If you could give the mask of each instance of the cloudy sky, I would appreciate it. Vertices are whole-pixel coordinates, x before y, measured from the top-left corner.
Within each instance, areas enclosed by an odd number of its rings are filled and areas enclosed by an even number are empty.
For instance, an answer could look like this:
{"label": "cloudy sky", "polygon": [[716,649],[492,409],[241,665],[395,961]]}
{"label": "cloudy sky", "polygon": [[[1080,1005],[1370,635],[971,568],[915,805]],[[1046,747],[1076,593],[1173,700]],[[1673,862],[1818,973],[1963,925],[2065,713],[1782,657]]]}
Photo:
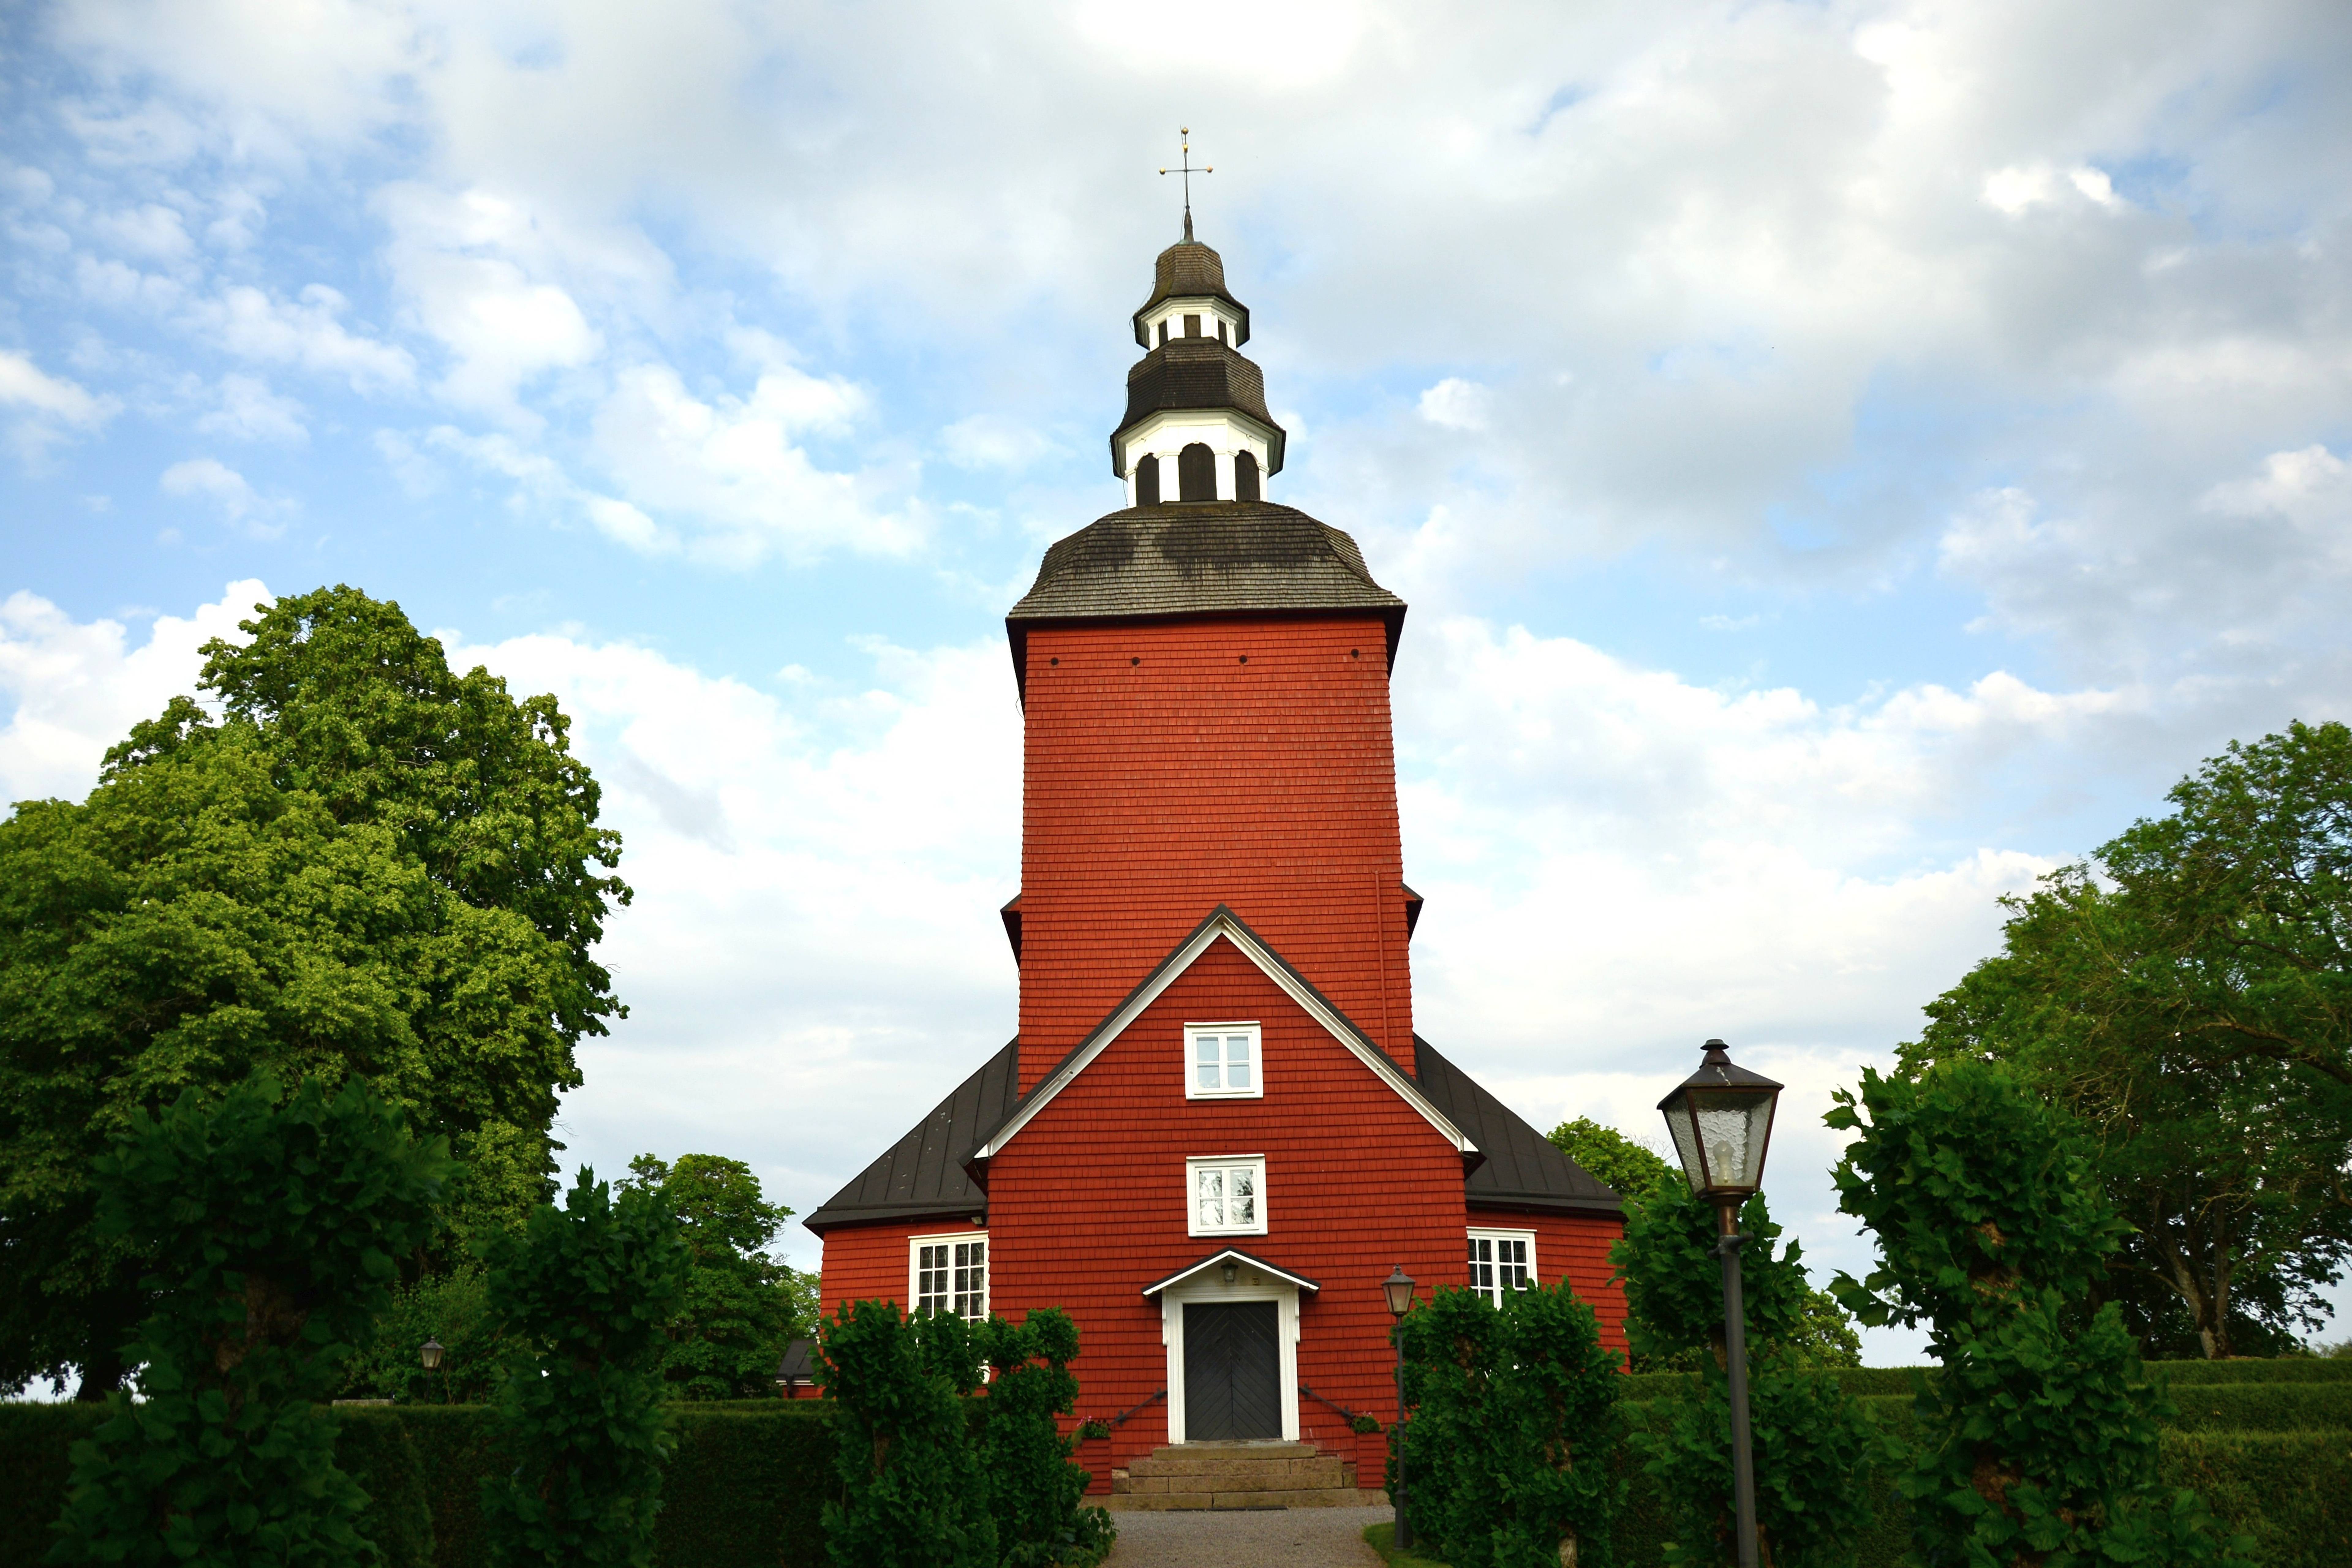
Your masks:
{"label": "cloudy sky", "polygon": [[1177,236],[1176,127],[1193,127],[1201,236],[1223,250],[1291,451],[1269,494],[1348,529],[1412,610],[1396,673],[1407,876],[1429,899],[1415,946],[1422,1029],[1540,1126],[1582,1112],[1642,1133],[1708,1034],[1792,1084],[1769,1184],[1818,1261],[1867,1260],[1829,1197],[1826,1095],[1916,1030],[1919,1007],[1998,943],[1998,897],[2111,837],[2223,742],[2352,709],[2352,16],[2338,2],[1413,5],[1197,0],[1183,5],[67,0],[0,12],[0,784],[9,799],[85,792],[104,745],[191,680],[197,647],[268,595],[349,581],[577,716],[639,896],[606,944],[631,1019],[590,1050],[563,1124],[573,1151],[609,1171],[640,1150],[738,1154],[806,1213],[1011,1033],[1016,976],[993,912],[1017,880],[1019,724],[1000,619],[1050,542],[1119,504],[1106,454],[1153,253]]}

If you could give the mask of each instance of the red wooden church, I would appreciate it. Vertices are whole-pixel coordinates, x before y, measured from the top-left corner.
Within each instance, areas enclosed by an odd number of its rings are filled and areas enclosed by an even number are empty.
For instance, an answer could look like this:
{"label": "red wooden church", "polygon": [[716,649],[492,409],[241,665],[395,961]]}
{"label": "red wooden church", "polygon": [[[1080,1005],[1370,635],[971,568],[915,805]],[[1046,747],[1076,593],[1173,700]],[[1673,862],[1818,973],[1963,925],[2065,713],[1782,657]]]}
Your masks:
{"label": "red wooden church", "polygon": [[1414,1032],[1410,951],[1421,900],[1403,881],[1389,690],[1407,606],[1375,582],[1349,534],[1265,497],[1286,450],[1246,345],[1251,321],[1186,216],[1185,238],[1159,256],[1152,294],[1132,318],[1142,348],[1109,455],[1130,504],[1055,544],[1006,624],[1025,726],[1022,887],[1002,914],[1020,973],[1019,1033],[805,1223],[824,1238],[823,1305],[871,1297],[969,1314],[1065,1307],[1082,1330],[1082,1417],[1132,1415],[1113,1436],[1112,1465],[1166,1443],[1297,1439],[1354,1453],[1344,1410],[1390,1415],[1393,1357],[1381,1282],[1398,1264],[1419,1281],[1497,1291],[1568,1277],[1621,1351],[1623,1306],[1604,1256],[1622,1229],[1618,1198]]}

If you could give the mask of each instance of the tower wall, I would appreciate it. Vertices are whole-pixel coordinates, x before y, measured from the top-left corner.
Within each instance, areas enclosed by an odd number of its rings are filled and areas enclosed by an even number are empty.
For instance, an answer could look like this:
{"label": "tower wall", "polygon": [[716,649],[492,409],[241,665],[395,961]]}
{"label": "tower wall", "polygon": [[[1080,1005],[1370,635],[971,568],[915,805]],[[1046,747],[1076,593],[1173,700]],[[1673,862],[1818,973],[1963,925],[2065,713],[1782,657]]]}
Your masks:
{"label": "tower wall", "polygon": [[1383,620],[1373,615],[1294,616],[1034,625],[1026,638],[1020,1039],[1022,1089],[1045,1078],[1217,904],[1227,904],[1407,1071],[1412,1071],[1411,989]]}

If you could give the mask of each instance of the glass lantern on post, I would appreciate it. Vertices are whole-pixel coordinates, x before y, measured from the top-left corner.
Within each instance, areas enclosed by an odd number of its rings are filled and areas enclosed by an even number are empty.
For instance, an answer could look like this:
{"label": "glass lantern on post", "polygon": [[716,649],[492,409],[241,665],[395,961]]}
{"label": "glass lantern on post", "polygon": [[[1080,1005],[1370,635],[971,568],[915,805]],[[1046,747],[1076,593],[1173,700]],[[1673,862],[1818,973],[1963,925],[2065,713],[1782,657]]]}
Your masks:
{"label": "glass lantern on post", "polygon": [[[1414,1543],[1409,1517],[1406,1481],[1404,1360],[1402,1332],[1396,1334],[1397,1353],[1396,1376],[1398,1410],[1395,1430],[1397,1486],[1394,1497],[1394,1545],[1401,1550],[1409,1548]],[[1397,1325],[1414,1304],[1415,1281],[1398,1264],[1381,1285],[1385,1304]]]}
{"label": "glass lantern on post", "polygon": [[1722,1039],[1707,1040],[1699,1069],[1659,1103],[1692,1193],[1716,1207],[1725,1302],[1726,1360],[1731,1414],[1739,1568],[1757,1568],[1758,1548],[1739,1249],[1745,1238],[1738,1230],[1738,1210],[1759,1189],[1778,1096],[1783,1085],[1731,1063]]}

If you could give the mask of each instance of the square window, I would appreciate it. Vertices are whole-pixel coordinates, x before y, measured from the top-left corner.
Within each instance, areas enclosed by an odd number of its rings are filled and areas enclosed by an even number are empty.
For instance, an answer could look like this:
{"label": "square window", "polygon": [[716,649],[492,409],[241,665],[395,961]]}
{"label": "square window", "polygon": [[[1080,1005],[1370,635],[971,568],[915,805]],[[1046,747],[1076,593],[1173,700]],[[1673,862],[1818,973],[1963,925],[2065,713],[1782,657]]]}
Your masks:
{"label": "square window", "polygon": [[986,1233],[965,1233],[954,1236],[912,1238],[912,1299],[915,1315],[949,1313],[972,1320],[988,1316]]}
{"label": "square window", "polygon": [[1534,1232],[1474,1231],[1467,1233],[1469,1287],[1498,1308],[1506,1292],[1527,1289],[1535,1283]]}
{"label": "square window", "polygon": [[1260,1059],[1261,1032],[1256,1023],[1186,1025],[1186,1098],[1262,1097],[1263,1089]]}
{"label": "square window", "polygon": [[1263,1155],[1194,1158],[1187,1161],[1190,1189],[1190,1234],[1195,1236],[1234,1235],[1264,1235],[1266,1231],[1266,1198]]}

